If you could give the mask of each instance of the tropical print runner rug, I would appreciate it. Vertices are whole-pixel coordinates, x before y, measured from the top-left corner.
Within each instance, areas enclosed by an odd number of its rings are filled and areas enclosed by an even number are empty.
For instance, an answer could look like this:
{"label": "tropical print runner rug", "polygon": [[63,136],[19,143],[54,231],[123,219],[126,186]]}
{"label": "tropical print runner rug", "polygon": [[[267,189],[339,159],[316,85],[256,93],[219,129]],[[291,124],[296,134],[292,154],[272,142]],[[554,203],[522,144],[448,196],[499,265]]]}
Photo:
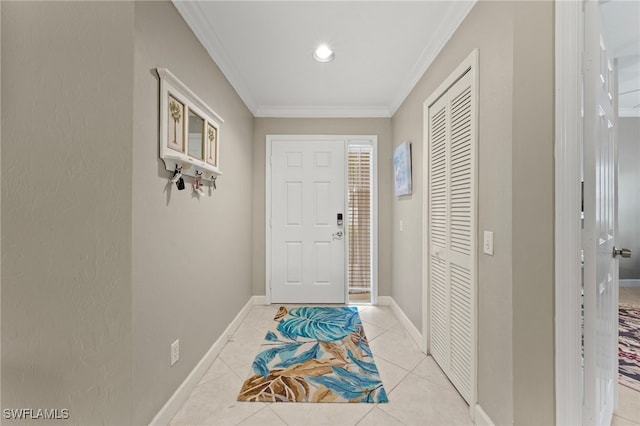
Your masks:
{"label": "tropical print runner rug", "polygon": [[640,392],[640,307],[629,305],[621,304],[619,308],[619,345],[618,349],[619,359],[619,383],[636,390]]}
{"label": "tropical print runner rug", "polygon": [[274,319],[274,326],[267,332],[259,353],[252,365],[252,374],[244,383],[238,397],[238,401],[284,402],[354,402],[372,403],[389,402],[371,351],[356,307],[298,307],[290,309],[281,306]]}

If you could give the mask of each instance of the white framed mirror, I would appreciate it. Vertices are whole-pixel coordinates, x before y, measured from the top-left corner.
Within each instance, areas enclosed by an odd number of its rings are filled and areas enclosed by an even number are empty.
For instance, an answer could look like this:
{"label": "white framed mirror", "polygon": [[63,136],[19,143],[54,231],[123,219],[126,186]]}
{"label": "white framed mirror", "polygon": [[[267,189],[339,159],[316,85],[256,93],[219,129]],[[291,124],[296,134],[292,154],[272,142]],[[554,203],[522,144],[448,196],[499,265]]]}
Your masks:
{"label": "white framed mirror", "polygon": [[194,112],[193,110],[189,109],[188,118],[188,135],[187,133],[188,149],[187,153],[191,157],[200,160],[204,160],[204,153],[205,149],[204,138],[204,127],[205,123],[204,119]]}
{"label": "white framed mirror", "polygon": [[167,170],[173,172],[179,168],[184,175],[206,179],[211,179],[221,175],[219,150],[220,146],[220,128],[224,120],[166,68],[158,68],[156,71],[160,79],[160,156],[164,163]]}

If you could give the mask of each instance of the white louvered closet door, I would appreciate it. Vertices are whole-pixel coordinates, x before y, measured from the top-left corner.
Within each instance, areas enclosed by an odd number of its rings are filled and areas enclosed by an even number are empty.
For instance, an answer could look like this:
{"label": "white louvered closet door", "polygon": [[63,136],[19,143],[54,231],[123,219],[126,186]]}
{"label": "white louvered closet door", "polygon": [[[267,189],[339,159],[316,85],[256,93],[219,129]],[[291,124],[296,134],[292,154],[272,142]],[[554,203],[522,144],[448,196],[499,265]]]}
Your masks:
{"label": "white louvered closet door", "polygon": [[472,72],[467,72],[434,103],[429,108],[428,114],[429,156],[429,249],[430,303],[429,316],[430,352],[466,401],[470,403],[474,387],[475,367],[473,354],[475,338],[474,324],[475,312],[475,150],[475,104]]}

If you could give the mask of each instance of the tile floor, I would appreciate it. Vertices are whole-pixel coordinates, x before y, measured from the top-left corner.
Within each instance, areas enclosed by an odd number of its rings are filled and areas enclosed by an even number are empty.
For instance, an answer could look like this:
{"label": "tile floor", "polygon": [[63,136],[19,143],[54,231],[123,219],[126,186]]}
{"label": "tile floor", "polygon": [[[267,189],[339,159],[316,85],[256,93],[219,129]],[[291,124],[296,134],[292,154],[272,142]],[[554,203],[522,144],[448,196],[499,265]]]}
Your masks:
{"label": "tile floor", "polygon": [[[618,407],[615,411],[612,423],[612,426],[621,426],[625,425],[630,426],[640,426],[640,393],[624,386],[620,385],[618,387],[619,392],[618,397]],[[640,305],[640,287],[621,287],[619,290],[619,302],[625,304],[631,304]]]}
{"label": "tile floor", "polygon": [[267,306],[254,306],[242,324],[234,334],[183,406],[173,419],[170,425],[305,425],[359,426],[374,425],[473,425],[469,413],[469,408],[432,359],[421,352],[390,309],[385,306],[359,306],[360,315],[390,402],[386,404],[357,404],[271,403],[237,402],[236,398],[244,380],[249,376],[252,362],[277,310],[277,305]]}

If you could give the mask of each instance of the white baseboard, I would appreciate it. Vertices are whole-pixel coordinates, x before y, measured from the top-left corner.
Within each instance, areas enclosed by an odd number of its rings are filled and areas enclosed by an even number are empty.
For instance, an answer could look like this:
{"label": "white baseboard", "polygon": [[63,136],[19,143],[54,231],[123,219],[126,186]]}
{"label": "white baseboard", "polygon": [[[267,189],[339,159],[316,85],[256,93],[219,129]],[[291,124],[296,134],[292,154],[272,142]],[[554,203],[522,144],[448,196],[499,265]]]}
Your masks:
{"label": "white baseboard", "polygon": [[474,420],[476,425],[479,426],[495,426],[495,425],[489,416],[484,411],[479,404],[475,404],[475,413]]}
{"label": "white baseboard", "polygon": [[252,298],[254,306],[255,305],[266,305],[266,296],[262,295],[263,296],[253,296]]}
{"label": "white baseboard", "polygon": [[423,341],[422,334],[409,319],[404,312],[391,296],[389,298],[389,304],[392,310],[406,330],[410,336],[421,350],[423,350]]}
{"label": "white baseboard", "polygon": [[264,296],[254,296],[249,299],[245,305],[221,335],[215,342],[186,378],[153,419],[149,425],[167,425],[182,406],[208,369],[213,363],[226,344],[230,335],[236,331],[254,305],[259,304],[264,304]]}
{"label": "white baseboard", "polygon": [[392,297],[390,296],[378,296],[378,305],[386,306],[390,306],[391,305]]}

